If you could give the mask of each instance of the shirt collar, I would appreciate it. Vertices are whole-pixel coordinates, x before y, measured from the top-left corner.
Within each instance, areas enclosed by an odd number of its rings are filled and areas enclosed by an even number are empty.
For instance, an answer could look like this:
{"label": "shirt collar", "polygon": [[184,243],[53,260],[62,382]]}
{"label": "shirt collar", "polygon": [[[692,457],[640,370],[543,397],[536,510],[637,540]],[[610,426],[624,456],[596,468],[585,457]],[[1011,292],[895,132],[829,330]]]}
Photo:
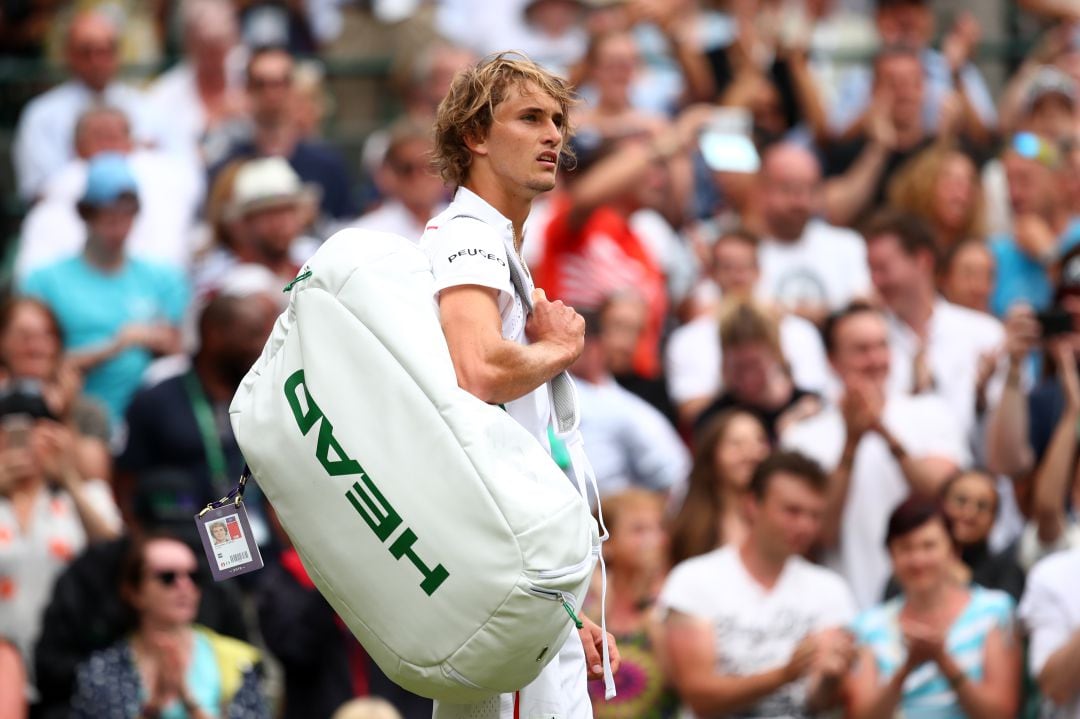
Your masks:
{"label": "shirt collar", "polygon": [[460,186],[457,190],[454,197],[454,204],[459,206],[455,210],[474,216],[488,224],[505,229],[508,236],[512,239],[513,235],[512,222],[481,197],[464,186]]}

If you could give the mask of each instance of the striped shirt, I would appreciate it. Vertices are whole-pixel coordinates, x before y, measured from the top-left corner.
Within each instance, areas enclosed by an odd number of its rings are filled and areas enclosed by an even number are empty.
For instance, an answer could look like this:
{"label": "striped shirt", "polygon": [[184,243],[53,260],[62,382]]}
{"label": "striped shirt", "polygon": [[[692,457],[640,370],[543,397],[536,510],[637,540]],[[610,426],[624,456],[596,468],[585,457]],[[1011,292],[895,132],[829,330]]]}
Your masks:
{"label": "striped shirt", "polygon": [[[973,585],[969,603],[949,628],[946,639],[946,650],[971,681],[978,682],[983,679],[986,638],[993,629],[1011,631],[1015,603],[1006,592],[987,589]],[[904,598],[900,596],[864,612],[857,619],[854,629],[859,645],[870,649],[875,659],[880,682],[886,682],[905,663],[906,655],[900,623],[900,613],[904,605]],[[916,668],[904,682],[900,709],[905,716],[927,719],[964,719],[965,715],[954,691],[936,663],[928,662]]]}

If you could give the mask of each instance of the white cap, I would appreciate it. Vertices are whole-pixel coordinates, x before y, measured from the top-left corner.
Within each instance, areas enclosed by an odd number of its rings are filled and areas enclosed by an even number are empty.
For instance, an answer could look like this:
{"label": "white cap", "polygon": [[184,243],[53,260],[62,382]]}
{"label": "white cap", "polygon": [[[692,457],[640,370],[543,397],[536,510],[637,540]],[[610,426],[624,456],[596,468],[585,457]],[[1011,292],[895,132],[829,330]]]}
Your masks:
{"label": "white cap", "polygon": [[234,217],[239,217],[258,209],[285,204],[314,203],[318,201],[319,194],[315,186],[302,183],[300,178],[285,159],[278,157],[267,157],[248,161],[238,170],[234,180],[231,208]]}

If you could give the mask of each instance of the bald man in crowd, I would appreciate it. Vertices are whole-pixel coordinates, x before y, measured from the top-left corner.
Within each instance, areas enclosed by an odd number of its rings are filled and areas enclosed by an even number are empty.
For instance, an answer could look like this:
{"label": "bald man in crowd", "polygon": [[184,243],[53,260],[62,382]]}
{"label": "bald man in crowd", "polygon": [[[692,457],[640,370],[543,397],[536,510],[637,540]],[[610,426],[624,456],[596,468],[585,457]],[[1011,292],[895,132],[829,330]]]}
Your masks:
{"label": "bald man in crowd", "polygon": [[820,164],[811,152],[794,143],[780,143],[769,148],[764,155],[758,177],[758,186],[763,236],[758,255],[761,273],[757,291],[762,298],[818,323],[831,311],[868,292],[871,284],[866,262],[866,249],[861,237],[853,231],[831,225],[818,217],[822,204],[824,185]]}
{"label": "bald man in crowd", "polygon": [[131,122],[132,135],[139,141],[149,140],[154,133],[152,115],[140,92],[131,86],[115,81],[119,68],[118,29],[105,14],[87,11],[77,14],[69,26],[65,40],[65,59],[71,78],[28,103],[20,116],[13,144],[14,163],[19,196],[27,202],[35,202],[47,180],[75,156],[75,129],[77,120],[85,110],[94,105],[108,105],[121,109]]}

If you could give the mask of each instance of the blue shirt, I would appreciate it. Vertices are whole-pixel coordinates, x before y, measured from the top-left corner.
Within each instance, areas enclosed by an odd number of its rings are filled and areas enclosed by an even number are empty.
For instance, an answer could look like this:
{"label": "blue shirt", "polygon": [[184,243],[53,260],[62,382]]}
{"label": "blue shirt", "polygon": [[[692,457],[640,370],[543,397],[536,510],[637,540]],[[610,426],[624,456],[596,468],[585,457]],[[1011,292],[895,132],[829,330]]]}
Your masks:
{"label": "blue shirt", "polygon": [[[948,630],[945,643],[947,652],[971,681],[978,682],[983,680],[986,639],[993,629],[1011,631],[1015,601],[1004,592],[973,585],[969,602]],[[904,598],[900,596],[866,611],[857,618],[854,629],[858,644],[870,649],[874,657],[880,683],[884,683],[897,672],[907,659],[899,618],[900,612],[904,605]],[[955,693],[935,662],[927,662],[916,668],[904,682],[900,709],[905,716],[929,719],[962,719],[966,716]]]}
{"label": "blue shirt", "polygon": [[[66,350],[83,350],[109,343],[127,324],[164,323],[178,325],[189,301],[190,291],[187,281],[178,270],[129,257],[117,272],[106,273],[86,262],[82,254],[40,269],[29,276],[22,285],[22,293],[40,299],[48,305],[56,315],[62,329]],[[89,370],[86,379],[85,392],[103,402],[114,425],[122,417],[152,358],[150,352],[141,348],[129,348]]]}
{"label": "blue shirt", "polygon": [[[989,245],[996,261],[997,277],[990,307],[996,316],[1003,317],[1011,306],[1019,302],[1025,302],[1038,311],[1047,309],[1051,302],[1053,290],[1045,269],[1040,263],[1026,254],[1017,246],[1014,238],[1009,235],[998,235],[990,239]],[[1059,257],[1080,243],[1080,219],[1072,221],[1059,239]]]}

